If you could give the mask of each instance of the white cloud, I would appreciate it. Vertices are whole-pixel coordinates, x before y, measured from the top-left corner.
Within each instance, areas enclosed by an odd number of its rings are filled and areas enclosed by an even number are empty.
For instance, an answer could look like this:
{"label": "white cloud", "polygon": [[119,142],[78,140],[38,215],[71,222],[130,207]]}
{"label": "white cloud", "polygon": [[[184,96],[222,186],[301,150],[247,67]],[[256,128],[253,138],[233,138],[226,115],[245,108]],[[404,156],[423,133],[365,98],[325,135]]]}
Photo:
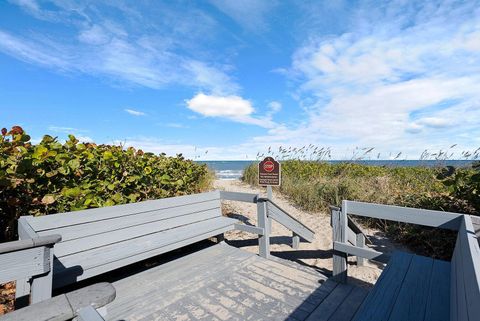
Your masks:
{"label": "white cloud", "polygon": [[252,115],[255,111],[250,101],[238,96],[225,96],[207,95],[203,93],[199,93],[185,102],[188,108],[193,111],[207,117],[223,117],[237,122],[259,126],[267,128],[271,128],[275,125],[270,116],[262,117],[253,117]]}
{"label": "white cloud", "polygon": [[136,116],[144,116],[147,114],[145,113],[144,112],[131,109],[124,109],[124,111],[131,115]]}
{"label": "white cloud", "polygon": [[271,129],[267,135],[256,137],[257,141],[271,141],[281,136],[285,145],[320,144],[332,144],[341,149],[350,146],[375,146],[379,151],[404,150],[415,159],[424,148],[444,148],[458,142],[465,148],[475,148],[475,140],[480,130],[480,49],[477,45],[480,33],[480,7],[467,3],[438,2],[434,7],[423,3],[413,12],[400,2],[394,2],[382,7],[371,6],[358,13],[358,19],[349,32],[333,37],[314,36],[293,55],[289,77],[299,86],[295,94],[305,111],[306,121],[298,125]]}
{"label": "white cloud", "polygon": [[244,99],[238,96],[222,96],[206,95],[202,93],[199,93],[191,99],[186,102],[189,109],[190,109],[205,116],[213,116],[236,117],[246,116],[252,114],[254,110],[250,101]]}

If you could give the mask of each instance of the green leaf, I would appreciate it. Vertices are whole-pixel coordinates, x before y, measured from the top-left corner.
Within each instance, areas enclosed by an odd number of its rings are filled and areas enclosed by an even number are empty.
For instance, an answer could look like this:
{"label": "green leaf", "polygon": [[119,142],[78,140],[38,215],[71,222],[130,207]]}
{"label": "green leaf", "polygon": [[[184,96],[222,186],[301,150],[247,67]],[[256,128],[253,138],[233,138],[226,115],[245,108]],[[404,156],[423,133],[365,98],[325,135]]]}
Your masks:
{"label": "green leaf", "polygon": [[152,168],[148,166],[144,168],[145,175],[146,174],[148,175],[152,172]]}
{"label": "green leaf", "polygon": [[103,154],[103,159],[105,160],[109,160],[113,158],[113,155],[111,151],[105,151]]}

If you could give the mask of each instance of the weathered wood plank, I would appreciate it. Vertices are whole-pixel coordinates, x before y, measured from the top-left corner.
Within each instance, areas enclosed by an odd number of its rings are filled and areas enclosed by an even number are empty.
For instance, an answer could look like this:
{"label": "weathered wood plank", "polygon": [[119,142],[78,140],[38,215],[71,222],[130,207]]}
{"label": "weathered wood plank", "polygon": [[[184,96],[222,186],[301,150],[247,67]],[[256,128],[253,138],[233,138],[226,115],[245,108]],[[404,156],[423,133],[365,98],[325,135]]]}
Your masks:
{"label": "weathered wood plank", "polygon": [[353,286],[348,284],[338,284],[335,288],[316,308],[305,321],[327,321],[334,313],[340,305],[348,296],[353,290]]}
{"label": "weathered wood plank", "polygon": [[355,287],[346,298],[335,311],[333,315],[327,321],[350,321],[353,317],[365,298],[368,294],[368,290],[360,287]]}
{"label": "weathered wood plank", "polygon": [[[363,233],[359,233],[357,234],[356,235],[356,242],[355,246],[359,248],[364,248],[365,246],[365,237]],[[365,258],[357,256],[356,258],[357,260],[357,265],[360,266],[364,266],[365,264]]]}
{"label": "weathered wood plank", "polygon": [[381,275],[376,283],[375,287],[370,292],[360,307],[355,316],[354,321],[364,321],[369,320],[373,321],[380,320],[388,320],[401,288],[406,274],[409,268],[413,255],[401,252],[395,252],[388,263],[386,268]]}
{"label": "weathered wood plank", "polygon": [[148,224],[135,225],[128,227],[85,237],[62,242],[55,246],[55,256],[60,259],[65,256],[97,248],[101,248],[111,244],[114,244],[140,238],[144,236],[153,234],[183,226],[216,218],[222,218],[219,209],[213,209],[206,211],[184,215],[147,223]]}
{"label": "weathered wood plank", "polygon": [[450,276],[451,270],[451,264],[452,263],[440,260],[434,260],[431,277],[429,292],[426,306],[425,321],[446,321],[450,320],[450,286],[451,280]]}
{"label": "weathered wood plank", "polygon": [[458,230],[462,216],[462,214],[447,212],[421,209],[395,206],[352,201],[343,201],[342,208],[344,203],[348,204],[348,214],[395,221],[400,222],[416,224],[426,226],[435,227],[454,230]]}
{"label": "weathered wood plank", "polygon": [[[242,268],[246,264],[250,264],[259,257],[254,255],[223,244],[217,244],[211,248],[223,250],[219,255],[211,250],[203,250],[153,268],[149,270],[115,282],[114,285],[117,289],[117,299],[108,306],[109,319],[123,318],[139,309],[147,314],[163,308],[185,297],[201,288],[226,277],[238,269]],[[204,255],[206,260],[200,260]],[[223,264],[218,264],[219,260]],[[198,261],[199,265],[194,264]]]}
{"label": "weathered wood plank", "polygon": [[334,250],[356,256],[365,258],[369,260],[374,260],[383,263],[387,263],[391,256],[371,249],[365,248],[361,248],[344,243],[335,241],[334,240],[333,245]]}
{"label": "weathered wood plank", "polygon": [[37,232],[50,229],[54,229],[77,224],[81,224],[96,221],[122,216],[132,215],[137,213],[146,212],[185,205],[220,199],[219,191],[167,198],[113,206],[77,211],[76,210],[75,215],[65,215],[65,213],[54,214],[38,217],[27,217],[26,219],[32,228]]}
{"label": "weathered wood plank", "polygon": [[423,320],[425,315],[426,307],[430,286],[431,277],[433,265],[433,259],[426,257],[414,255],[411,261],[410,265],[395,303],[389,318],[389,321],[416,320]]}
{"label": "weathered wood plank", "polygon": [[[213,321],[220,320],[199,305],[193,302],[187,298],[183,298],[180,303],[170,305],[166,307],[163,311],[157,311],[153,314],[146,318],[140,320],[140,321],[155,320],[200,320]],[[157,315],[158,312],[162,312],[164,316]]]}
{"label": "weathered wood plank", "polygon": [[287,213],[271,201],[268,201],[267,204],[268,216],[275,220],[304,239],[309,242],[313,242],[314,236],[314,232],[302,223]]}
{"label": "weathered wood plank", "polygon": [[[199,203],[189,204],[179,206],[172,208],[167,208],[143,212],[136,213],[129,215],[120,216],[68,226],[54,229],[54,232],[62,235],[62,242],[80,238],[84,238],[89,236],[122,229],[145,224],[164,220],[185,215],[217,209],[219,217],[221,214],[219,200],[212,200]],[[39,235],[48,235],[52,233],[52,229],[38,232]],[[64,213],[68,215],[77,215],[77,213],[72,214]]]}

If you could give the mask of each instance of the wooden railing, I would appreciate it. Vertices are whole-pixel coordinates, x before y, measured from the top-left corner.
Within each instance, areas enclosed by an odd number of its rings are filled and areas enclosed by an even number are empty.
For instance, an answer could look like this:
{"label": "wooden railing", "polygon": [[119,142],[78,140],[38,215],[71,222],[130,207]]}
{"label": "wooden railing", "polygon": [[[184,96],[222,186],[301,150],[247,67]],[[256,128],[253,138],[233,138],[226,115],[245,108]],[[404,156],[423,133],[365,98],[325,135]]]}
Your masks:
{"label": "wooden railing", "polygon": [[346,282],[347,276],[347,268],[346,263],[348,254],[367,259],[385,263],[390,259],[388,255],[371,249],[348,243],[351,238],[347,222],[349,218],[349,214],[358,216],[381,219],[432,227],[455,230],[459,229],[461,219],[464,215],[456,213],[429,210],[385,205],[343,200],[341,208],[331,207],[333,234],[333,275],[339,282]]}
{"label": "wooden railing", "polygon": [[387,262],[389,257],[385,254],[371,249],[348,244],[348,215],[353,215],[394,221],[457,231],[457,239],[451,263],[450,312],[450,320],[472,320],[480,315],[480,275],[480,248],[470,216],[463,214],[403,207],[382,205],[351,201],[343,201],[341,208],[331,208],[333,232],[333,277],[340,282],[347,282],[347,255],[352,255],[382,262]]}
{"label": "wooden railing", "polygon": [[259,255],[265,258],[270,257],[270,245],[271,221],[274,220],[282,225],[291,231],[292,231],[292,247],[297,248],[301,238],[312,243],[314,236],[314,232],[309,228],[289,214],[273,201],[268,198],[262,198],[257,194],[233,192],[224,192],[223,190],[220,194],[222,200],[230,200],[257,204],[257,226],[253,226],[242,224],[236,224],[235,227],[240,230],[259,235]]}

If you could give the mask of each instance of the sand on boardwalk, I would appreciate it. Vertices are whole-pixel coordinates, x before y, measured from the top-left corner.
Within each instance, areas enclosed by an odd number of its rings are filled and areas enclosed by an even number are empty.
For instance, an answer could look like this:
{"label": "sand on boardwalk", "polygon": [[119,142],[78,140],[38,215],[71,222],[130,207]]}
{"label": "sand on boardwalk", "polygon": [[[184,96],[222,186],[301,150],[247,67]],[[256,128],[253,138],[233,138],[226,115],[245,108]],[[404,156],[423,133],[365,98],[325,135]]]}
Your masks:
{"label": "sand on boardwalk", "polygon": [[[326,275],[331,275],[332,267],[332,229],[330,225],[330,213],[311,213],[303,211],[295,207],[282,195],[274,191],[273,196],[274,201],[287,212],[310,228],[316,233],[313,243],[302,242],[297,250],[290,247],[292,232],[273,220],[272,226],[270,251],[273,255],[298,262],[315,268]],[[351,282],[364,287],[370,287],[375,283],[383,268],[381,264],[374,263],[367,261],[364,266],[356,266],[354,257],[349,258],[348,273]],[[256,204],[232,201],[223,201],[223,210],[226,215],[253,225],[257,224]],[[254,253],[258,253],[258,243],[256,235],[241,231],[236,230],[225,233],[225,237],[230,244]],[[267,192],[265,188],[251,186],[237,180],[215,180],[214,189],[236,192],[255,193],[265,196]],[[382,252],[388,253],[394,250],[399,245],[394,245],[380,232],[373,229],[365,229],[366,233],[376,246],[382,247]]]}

